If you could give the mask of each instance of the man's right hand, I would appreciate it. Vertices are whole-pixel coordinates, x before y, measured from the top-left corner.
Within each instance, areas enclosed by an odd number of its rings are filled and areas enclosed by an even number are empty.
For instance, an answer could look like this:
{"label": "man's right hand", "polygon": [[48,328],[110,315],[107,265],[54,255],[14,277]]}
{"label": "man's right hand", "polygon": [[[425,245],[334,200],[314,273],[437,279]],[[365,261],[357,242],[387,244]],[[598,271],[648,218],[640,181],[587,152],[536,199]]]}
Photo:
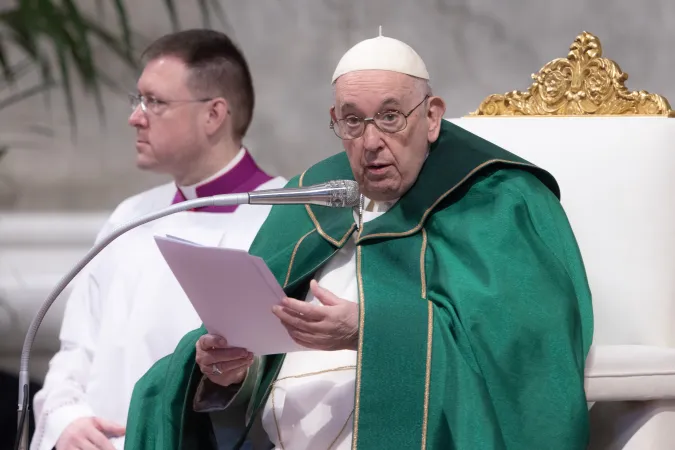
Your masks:
{"label": "man's right hand", "polygon": [[204,375],[212,382],[225,387],[243,382],[247,371],[253,362],[253,354],[242,348],[230,347],[225,339],[220,336],[207,334],[200,337],[196,344],[196,361]]}
{"label": "man's right hand", "polygon": [[56,444],[56,450],[93,450],[97,449],[106,450],[115,450],[115,448],[108,438],[125,436],[125,427],[116,423],[103,419],[95,417],[85,417],[76,420],[66,427],[58,440]]}

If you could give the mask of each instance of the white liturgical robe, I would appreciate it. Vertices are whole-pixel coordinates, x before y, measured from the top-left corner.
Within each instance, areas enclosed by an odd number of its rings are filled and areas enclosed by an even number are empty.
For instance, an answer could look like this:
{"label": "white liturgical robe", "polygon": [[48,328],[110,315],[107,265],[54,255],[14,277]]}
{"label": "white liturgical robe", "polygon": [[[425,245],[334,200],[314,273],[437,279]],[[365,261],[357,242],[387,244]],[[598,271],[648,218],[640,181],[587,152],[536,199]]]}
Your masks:
{"label": "white liturgical robe", "polygon": [[[185,334],[201,325],[201,321],[158,250],[153,237],[171,235],[206,245],[248,250],[257,232],[269,213],[270,206],[240,205],[232,212],[210,212],[188,211],[167,216],[130,231],[118,238],[91,262],[78,278],[67,303],[60,336],[61,348],[51,361],[43,388],[36,395],[34,401],[36,428],[31,444],[31,450],[51,450],[65,428],[76,419],[91,416],[103,418],[125,425],[132,392],[136,381],[157,361],[172,352]],[[106,235],[114,228],[144,214],[169,206],[176,193],[175,184],[167,184],[140,194],[125,201],[114,212],[98,238]],[[282,178],[265,178],[254,190],[282,188],[287,181]],[[112,439],[116,448],[123,449],[124,438]],[[186,189],[179,193],[188,199],[197,194]]]}
{"label": "white liturgical robe", "polygon": [[[352,442],[356,365],[357,352],[350,350],[336,351],[307,351],[288,353],[263,411],[262,422],[265,431],[277,450],[334,450],[351,449]],[[358,287],[356,273],[356,250],[354,234],[339,252],[315,276],[320,286],[330,291],[338,297],[358,304]],[[377,203],[374,208],[376,212],[363,211],[363,222],[367,222],[384,213],[395,202]],[[321,304],[310,291],[305,300],[313,304]]]}

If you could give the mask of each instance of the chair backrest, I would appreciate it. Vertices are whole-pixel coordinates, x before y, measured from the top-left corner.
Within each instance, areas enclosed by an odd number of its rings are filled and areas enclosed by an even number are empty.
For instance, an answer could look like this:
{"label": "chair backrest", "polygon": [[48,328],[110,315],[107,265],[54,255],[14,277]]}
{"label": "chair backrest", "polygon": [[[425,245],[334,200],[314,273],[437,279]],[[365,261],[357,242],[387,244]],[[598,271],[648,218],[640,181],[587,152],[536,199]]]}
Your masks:
{"label": "chair backrest", "polygon": [[603,57],[601,45],[597,37],[585,32],[576,38],[566,58],[554,59],[532,76],[534,80],[528,90],[488,96],[473,113],[465,117],[448,120],[550,171],[560,183],[563,203],[582,251],[594,299],[595,327],[594,344],[629,344],[675,346],[675,206],[675,150],[675,115],[664,97],[644,91],[629,91],[624,84],[628,77],[615,62]]}

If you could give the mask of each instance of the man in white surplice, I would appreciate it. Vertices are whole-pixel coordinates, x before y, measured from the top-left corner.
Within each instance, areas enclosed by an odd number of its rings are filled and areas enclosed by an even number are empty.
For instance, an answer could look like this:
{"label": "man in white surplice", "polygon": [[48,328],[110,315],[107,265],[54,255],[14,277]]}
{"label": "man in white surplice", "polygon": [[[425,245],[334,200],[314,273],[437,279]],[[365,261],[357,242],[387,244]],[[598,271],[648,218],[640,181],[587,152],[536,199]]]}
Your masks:
{"label": "man in white surplice", "polygon": [[[80,275],[68,300],[60,336],[61,348],[53,358],[42,389],[36,393],[34,401],[36,428],[31,445],[32,450],[110,449],[122,449],[128,408],[134,384],[157,360],[172,352],[181,336],[202,323],[155,246],[153,235],[172,235],[207,245],[216,245],[247,250],[270,207],[245,205],[237,207],[208,207],[171,215],[130,231],[109,245]],[[283,187],[287,181],[280,177],[270,177],[258,167],[242,142],[252,118],[254,94],[246,59],[226,35],[211,30],[191,30],[165,36],[153,43],[144,53],[146,64],[138,83],[138,95],[129,95],[133,110],[128,123],[137,129],[137,164],[139,168],[170,175],[175,181],[126,199],[115,210],[99,234],[98,239],[130,220],[178,202],[205,196]]]}

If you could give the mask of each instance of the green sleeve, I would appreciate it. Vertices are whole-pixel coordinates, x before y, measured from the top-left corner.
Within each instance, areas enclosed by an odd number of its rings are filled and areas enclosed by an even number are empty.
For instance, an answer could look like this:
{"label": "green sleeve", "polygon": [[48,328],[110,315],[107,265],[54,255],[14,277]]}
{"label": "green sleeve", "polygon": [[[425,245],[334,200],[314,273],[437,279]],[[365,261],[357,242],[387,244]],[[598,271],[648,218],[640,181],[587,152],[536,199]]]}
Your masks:
{"label": "green sleeve", "polygon": [[125,450],[147,450],[159,448],[158,443],[160,436],[158,432],[160,424],[161,411],[159,407],[162,403],[164,382],[163,378],[170,366],[171,354],[157,361],[146,374],[135,384],[127,419],[125,442]]}
{"label": "green sleeve", "polygon": [[198,414],[192,410],[192,398],[195,392],[198,378],[194,376],[195,372],[195,345],[199,338],[206,330],[202,327],[185,335],[179,343],[173,353],[161,359],[151,367],[135,385],[128,413],[124,450],[179,450],[181,441],[190,448],[211,448],[213,439],[211,426],[208,414]]}
{"label": "green sleeve", "polygon": [[565,450],[586,448],[588,437],[587,405],[584,390],[584,364],[591,343],[593,326],[591,297],[581,256],[570,225],[558,199],[533,176],[521,171],[510,170],[496,172],[475,184],[461,200],[438,213],[429,227],[429,236],[441,236],[429,242],[427,265],[430,269],[428,297],[433,303],[432,385],[430,394],[429,439],[430,448],[446,448],[451,441],[456,449],[532,449]]}

